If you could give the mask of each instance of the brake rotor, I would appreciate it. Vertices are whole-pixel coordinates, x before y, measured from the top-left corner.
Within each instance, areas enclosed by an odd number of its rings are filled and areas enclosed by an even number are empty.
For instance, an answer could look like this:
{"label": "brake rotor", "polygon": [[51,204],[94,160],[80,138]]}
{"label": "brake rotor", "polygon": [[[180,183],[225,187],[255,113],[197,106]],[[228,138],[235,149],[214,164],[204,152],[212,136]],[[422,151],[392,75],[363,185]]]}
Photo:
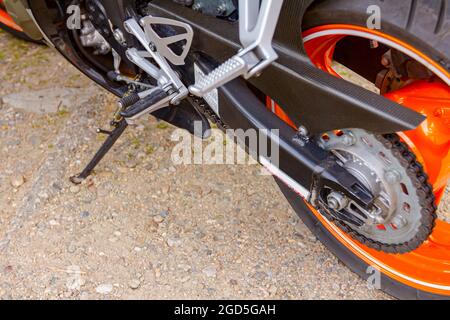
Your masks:
{"label": "brake rotor", "polygon": [[[349,201],[336,192],[330,191],[326,201],[327,207],[322,211],[342,229],[364,244],[372,248],[389,253],[406,253],[417,249],[422,243],[426,241],[432,232],[436,217],[436,207],[432,188],[422,167],[417,161],[414,155],[405,144],[400,141],[397,135],[380,136],[371,134],[361,129],[353,129],[327,133],[321,137],[319,143],[323,148],[333,153],[341,164],[345,168],[361,181],[373,194],[376,199],[373,210],[368,211]],[[362,221],[358,225],[338,218],[349,215],[355,217],[354,221]]]}

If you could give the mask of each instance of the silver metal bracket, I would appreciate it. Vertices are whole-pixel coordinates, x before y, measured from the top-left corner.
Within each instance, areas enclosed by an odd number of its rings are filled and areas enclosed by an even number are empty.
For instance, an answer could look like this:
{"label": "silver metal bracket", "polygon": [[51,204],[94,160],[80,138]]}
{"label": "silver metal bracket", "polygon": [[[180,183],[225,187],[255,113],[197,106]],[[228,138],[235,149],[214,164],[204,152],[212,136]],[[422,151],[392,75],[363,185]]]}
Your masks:
{"label": "silver metal bracket", "polygon": [[204,77],[198,80],[194,85],[189,87],[189,91],[194,95],[202,97],[211,91],[241,76],[247,79],[258,75],[278,58],[272,44],[275,31],[280,15],[283,3],[283,0],[262,0],[261,6],[259,1],[251,0],[239,0],[240,22],[240,38],[243,48],[238,54],[231,58]]}
{"label": "silver metal bracket", "polygon": [[[126,31],[134,35],[146,51],[140,51],[135,48],[128,49],[126,53],[129,60],[140,68],[157,81],[159,88],[167,92],[171,98],[169,103],[175,105],[188,96],[189,91],[169,64],[167,60],[175,64],[183,64],[192,42],[193,33],[192,28],[188,25],[177,21],[148,16],[143,18],[138,22],[134,19],[127,20],[124,24]],[[179,35],[163,38],[161,38],[154,30],[152,26],[156,24],[168,24],[182,28],[187,32]],[[180,41],[184,42],[185,46],[181,55],[176,55],[169,47],[169,45]],[[148,58],[152,59],[154,63],[150,62]]]}

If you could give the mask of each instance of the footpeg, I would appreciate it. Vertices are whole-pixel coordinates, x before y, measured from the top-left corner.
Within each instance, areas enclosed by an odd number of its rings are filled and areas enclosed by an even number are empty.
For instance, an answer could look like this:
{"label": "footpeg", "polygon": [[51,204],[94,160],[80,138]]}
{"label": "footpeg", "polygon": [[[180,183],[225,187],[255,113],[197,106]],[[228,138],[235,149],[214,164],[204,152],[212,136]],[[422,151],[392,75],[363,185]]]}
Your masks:
{"label": "footpeg", "polygon": [[245,74],[247,70],[247,65],[245,61],[240,57],[237,56],[230,59],[218,67],[206,76],[199,79],[197,83],[189,88],[190,92],[198,97],[202,97],[212,90],[225,84],[231,79],[234,79]]}
{"label": "footpeg", "polygon": [[140,100],[129,108],[119,114],[128,121],[126,122],[132,121],[137,119],[143,115],[152,113],[156,111],[165,107],[169,106],[172,96],[167,94],[163,89],[157,88],[151,93],[147,96]]}
{"label": "footpeg", "polygon": [[239,0],[240,22],[240,38],[243,48],[239,53],[221,65],[209,74],[197,80],[195,84],[189,87],[190,93],[199,97],[203,97],[208,93],[233,80],[241,76],[248,79],[258,75],[267,67],[279,58],[272,45],[273,38],[284,0],[263,0],[259,8],[259,1],[249,0]]}

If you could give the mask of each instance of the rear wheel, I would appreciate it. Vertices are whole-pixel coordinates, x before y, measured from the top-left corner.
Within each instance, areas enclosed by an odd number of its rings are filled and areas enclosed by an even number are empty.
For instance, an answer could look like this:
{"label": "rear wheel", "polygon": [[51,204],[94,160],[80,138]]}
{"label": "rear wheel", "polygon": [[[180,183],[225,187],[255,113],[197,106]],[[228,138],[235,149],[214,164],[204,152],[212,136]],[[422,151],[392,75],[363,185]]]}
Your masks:
{"label": "rear wheel", "polygon": [[[431,184],[436,204],[440,204],[441,210],[433,233],[423,245],[407,254],[392,254],[379,250],[356,239],[314,208],[306,204],[287,188],[281,185],[283,191],[299,215],[314,233],[332,252],[352,269],[364,278],[368,277],[367,269],[370,265],[382,273],[381,289],[397,298],[450,298],[450,214],[448,206],[442,203],[450,174],[450,48],[447,33],[450,22],[450,15],[445,12],[445,1],[437,1],[432,4],[415,1],[332,0],[316,2],[306,15],[304,25],[305,48],[313,63],[323,71],[356,83],[381,94],[390,99],[424,114],[428,120],[414,131],[397,133],[408,152],[413,152],[428,176],[427,183]],[[367,29],[367,7],[378,4],[381,9],[382,30]],[[270,100],[271,109],[288,122],[280,106],[274,106]]]}

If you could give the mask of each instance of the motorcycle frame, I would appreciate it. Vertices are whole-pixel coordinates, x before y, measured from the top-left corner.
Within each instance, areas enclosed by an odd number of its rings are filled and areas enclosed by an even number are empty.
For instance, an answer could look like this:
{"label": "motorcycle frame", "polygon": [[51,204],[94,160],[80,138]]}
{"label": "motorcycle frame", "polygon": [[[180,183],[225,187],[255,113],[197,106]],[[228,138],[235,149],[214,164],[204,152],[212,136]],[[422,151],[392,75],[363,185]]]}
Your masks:
{"label": "motorcycle frame", "polygon": [[[303,16],[314,0],[285,0],[274,36],[273,44],[279,58],[258,77],[250,78],[249,83],[281,105],[288,116],[298,126],[303,126],[311,135],[324,133],[335,129],[360,128],[376,133],[390,133],[415,129],[426,118],[420,114],[343,80],[336,78],[317,69],[310,61],[303,46],[302,29]],[[149,4],[150,14],[189,23],[194,30],[194,39],[190,55],[200,52],[214,58],[218,62],[222,62],[234,55],[241,47],[239,36],[239,23],[207,16],[168,0],[154,0]],[[110,82],[102,71],[85,62],[78,49],[73,43],[73,36],[65,25],[66,14],[63,8],[79,1],[57,0],[50,1],[34,0],[28,2],[35,19],[47,37],[66,58],[95,81],[119,96],[123,94],[123,88]],[[109,6],[114,2],[116,10],[122,10],[119,16],[126,14],[124,8],[127,3],[135,0],[108,0]],[[56,24],[54,19],[62,21]],[[187,86],[194,83],[186,83]]]}

